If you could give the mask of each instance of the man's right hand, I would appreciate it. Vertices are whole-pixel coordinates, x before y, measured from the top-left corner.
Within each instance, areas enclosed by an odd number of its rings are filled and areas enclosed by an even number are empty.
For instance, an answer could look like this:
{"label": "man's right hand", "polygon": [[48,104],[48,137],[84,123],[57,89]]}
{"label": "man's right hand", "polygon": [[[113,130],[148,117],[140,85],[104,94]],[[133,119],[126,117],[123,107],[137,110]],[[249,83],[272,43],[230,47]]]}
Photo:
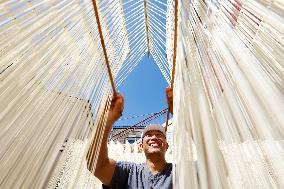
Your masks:
{"label": "man's right hand", "polygon": [[113,125],[115,121],[117,121],[122,115],[124,108],[124,97],[121,95],[117,93],[116,92],[113,96],[112,100],[108,114],[107,122],[109,125]]}

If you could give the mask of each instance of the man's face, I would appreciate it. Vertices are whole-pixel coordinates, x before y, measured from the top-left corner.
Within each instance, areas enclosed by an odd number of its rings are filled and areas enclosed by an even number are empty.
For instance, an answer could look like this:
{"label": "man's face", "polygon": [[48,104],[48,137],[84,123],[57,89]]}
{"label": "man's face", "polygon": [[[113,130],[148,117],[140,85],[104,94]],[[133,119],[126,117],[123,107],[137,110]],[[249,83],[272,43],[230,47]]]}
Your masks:
{"label": "man's face", "polygon": [[168,143],[167,143],[165,135],[162,132],[154,130],[152,130],[147,132],[146,132],[144,136],[142,146],[145,154],[147,154],[160,153],[164,155],[165,153],[168,148]]}

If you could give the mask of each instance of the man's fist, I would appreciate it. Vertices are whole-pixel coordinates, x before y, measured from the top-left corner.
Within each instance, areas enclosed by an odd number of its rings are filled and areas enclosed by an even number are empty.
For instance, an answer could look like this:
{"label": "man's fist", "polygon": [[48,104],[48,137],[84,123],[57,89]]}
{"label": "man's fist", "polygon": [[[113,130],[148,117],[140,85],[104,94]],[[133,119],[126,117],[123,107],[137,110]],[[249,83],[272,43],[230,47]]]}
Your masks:
{"label": "man's fist", "polygon": [[172,88],[168,87],[166,89],[166,99],[168,106],[168,111],[173,114],[173,92]]}
{"label": "man's fist", "polygon": [[115,93],[112,99],[112,100],[109,111],[107,121],[108,123],[112,124],[120,118],[123,112],[124,108],[124,97],[122,95]]}

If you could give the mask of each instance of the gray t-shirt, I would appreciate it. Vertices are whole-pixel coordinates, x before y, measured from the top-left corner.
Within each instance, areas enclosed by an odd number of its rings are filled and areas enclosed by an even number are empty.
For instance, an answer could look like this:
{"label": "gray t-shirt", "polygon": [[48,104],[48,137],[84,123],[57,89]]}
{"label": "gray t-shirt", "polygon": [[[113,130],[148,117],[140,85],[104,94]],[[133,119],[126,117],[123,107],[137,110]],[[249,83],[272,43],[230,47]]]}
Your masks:
{"label": "gray t-shirt", "polygon": [[[139,164],[127,162],[116,162],[116,165],[113,177],[112,178],[110,189],[171,189],[173,188],[172,179],[172,164],[168,163],[163,171],[154,175],[151,173],[146,164],[146,163]],[[108,187],[103,187],[106,188]]]}

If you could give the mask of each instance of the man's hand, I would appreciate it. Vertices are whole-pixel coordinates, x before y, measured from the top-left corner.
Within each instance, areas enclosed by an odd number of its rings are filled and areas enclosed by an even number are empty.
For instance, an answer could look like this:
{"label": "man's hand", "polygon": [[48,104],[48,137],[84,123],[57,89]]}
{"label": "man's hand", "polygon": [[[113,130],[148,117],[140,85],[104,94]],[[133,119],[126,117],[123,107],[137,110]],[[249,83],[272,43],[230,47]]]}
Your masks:
{"label": "man's hand", "polygon": [[117,93],[115,93],[112,99],[112,100],[109,111],[107,121],[108,124],[113,125],[115,121],[117,121],[122,115],[124,108],[124,97],[121,95]]}
{"label": "man's hand", "polygon": [[173,114],[173,92],[172,88],[168,87],[166,89],[166,99],[168,106],[168,111]]}

